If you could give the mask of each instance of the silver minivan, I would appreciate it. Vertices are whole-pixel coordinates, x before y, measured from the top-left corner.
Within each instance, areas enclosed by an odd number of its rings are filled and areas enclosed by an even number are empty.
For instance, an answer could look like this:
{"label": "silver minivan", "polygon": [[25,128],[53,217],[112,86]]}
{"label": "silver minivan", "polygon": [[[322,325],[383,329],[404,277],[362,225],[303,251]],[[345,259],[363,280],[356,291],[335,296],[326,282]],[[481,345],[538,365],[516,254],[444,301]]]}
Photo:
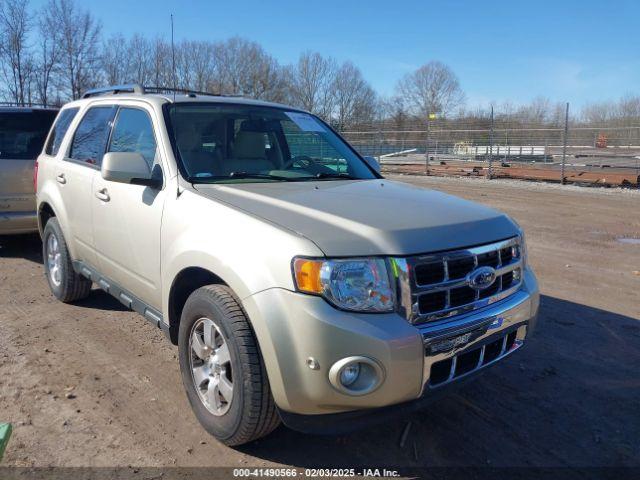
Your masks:
{"label": "silver minivan", "polygon": [[44,141],[59,109],[53,108],[27,107],[0,105],[0,235],[29,233],[37,231],[37,222],[34,180],[34,169],[37,156],[42,152]]}

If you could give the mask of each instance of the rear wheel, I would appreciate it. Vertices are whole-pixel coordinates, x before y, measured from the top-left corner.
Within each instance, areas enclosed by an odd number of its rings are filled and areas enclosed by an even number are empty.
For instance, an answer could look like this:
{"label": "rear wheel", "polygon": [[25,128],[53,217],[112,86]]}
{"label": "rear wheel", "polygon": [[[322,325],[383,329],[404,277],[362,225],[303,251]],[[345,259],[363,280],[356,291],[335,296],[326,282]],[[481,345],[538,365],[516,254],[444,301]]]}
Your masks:
{"label": "rear wheel", "polygon": [[209,433],[227,445],[234,446],[244,444],[266,435],[278,426],[279,418],[270,390],[266,373],[253,331],[237,300],[228,287],[221,285],[210,285],[198,289],[189,296],[182,313],[179,331],[179,354],[182,379],[191,405],[198,420]]}
{"label": "rear wheel", "polygon": [[57,218],[53,217],[48,220],[43,232],[43,254],[45,274],[51,290],[55,297],[66,303],[86,298],[90,293],[92,282],[86,278],[75,272],[69,252]]}

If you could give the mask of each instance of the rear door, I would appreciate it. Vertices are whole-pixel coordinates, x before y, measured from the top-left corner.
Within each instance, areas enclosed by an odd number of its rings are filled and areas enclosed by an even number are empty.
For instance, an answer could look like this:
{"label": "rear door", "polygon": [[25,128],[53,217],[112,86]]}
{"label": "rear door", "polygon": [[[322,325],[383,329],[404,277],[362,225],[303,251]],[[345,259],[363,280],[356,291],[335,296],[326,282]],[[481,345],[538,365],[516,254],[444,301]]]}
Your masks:
{"label": "rear door", "polygon": [[76,260],[81,260],[95,268],[97,264],[93,232],[93,218],[92,213],[93,185],[95,178],[100,176],[100,168],[117,108],[112,105],[96,105],[88,108],[83,114],[73,135],[71,142],[63,160],[55,163],[54,173],[60,193],[67,210],[68,222],[68,229],[72,237],[66,240],[73,243],[74,255]]}
{"label": "rear door", "polygon": [[35,194],[33,182],[33,175],[35,160],[42,151],[45,139],[57,112],[53,110],[22,108],[1,108],[0,113],[0,212],[35,212]]}

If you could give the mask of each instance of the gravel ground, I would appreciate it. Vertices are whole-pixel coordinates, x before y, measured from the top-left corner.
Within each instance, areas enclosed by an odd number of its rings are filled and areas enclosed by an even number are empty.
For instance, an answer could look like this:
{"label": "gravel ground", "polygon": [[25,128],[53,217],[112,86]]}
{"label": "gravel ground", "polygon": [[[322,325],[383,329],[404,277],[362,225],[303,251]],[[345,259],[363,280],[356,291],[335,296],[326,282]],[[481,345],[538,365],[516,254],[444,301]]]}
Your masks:
{"label": "gravel ground", "polygon": [[[63,305],[52,298],[43,275],[38,238],[1,239],[0,249],[0,420],[13,422],[15,430],[3,464],[10,466],[285,466],[308,467],[331,466],[537,466],[541,467],[640,466],[640,304],[640,244],[619,242],[618,238],[640,238],[640,195],[627,191],[566,188],[520,182],[468,181],[444,178],[396,177],[404,181],[445,191],[503,209],[526,229],[531,260],[540,280],[543,297],[538,332],[520,352],[424,411],[391,423],[342,437],[319,437],[300,434],[281,427],[269,437],[238,449],[227,448],[206,435],[191,412],[181,385],[175,348],[167,342],[161,332],[98,289],[78,305]],[[399,444],[408,421],[410,426],[403,449]]]}

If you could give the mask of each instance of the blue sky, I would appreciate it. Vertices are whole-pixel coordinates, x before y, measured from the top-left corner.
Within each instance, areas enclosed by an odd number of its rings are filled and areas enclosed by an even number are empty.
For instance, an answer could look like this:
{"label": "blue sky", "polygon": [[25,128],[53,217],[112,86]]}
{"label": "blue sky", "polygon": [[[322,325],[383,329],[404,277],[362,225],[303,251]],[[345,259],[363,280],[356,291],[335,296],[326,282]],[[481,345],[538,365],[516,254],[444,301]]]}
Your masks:
{"label": "blue sky", "polygon": [[[79,3],[100,19],[106,34],[120,31],[126,35],[136,33],[169,36],[169,13],[175,14],[176,38],[216,40],[238,35],[258,42],[282,63],[293,62],[302,50],[314,50],[341,60],[351,60],[358,65],[374,88],[384,94],[392,94],[398,78],[430,60],[439,60],[451,66],[458,76],[471,106],[510,100],[517,104],[526,102],[539,95],[580,106],[587,102],[618,98],[625,93],[640,93],[640,0],[554,0],[521,0],[359,1],[266,0],[194,1],[156,0],[84,0]],[[43,4],[45,0],[31,0],[34,7]]]}

